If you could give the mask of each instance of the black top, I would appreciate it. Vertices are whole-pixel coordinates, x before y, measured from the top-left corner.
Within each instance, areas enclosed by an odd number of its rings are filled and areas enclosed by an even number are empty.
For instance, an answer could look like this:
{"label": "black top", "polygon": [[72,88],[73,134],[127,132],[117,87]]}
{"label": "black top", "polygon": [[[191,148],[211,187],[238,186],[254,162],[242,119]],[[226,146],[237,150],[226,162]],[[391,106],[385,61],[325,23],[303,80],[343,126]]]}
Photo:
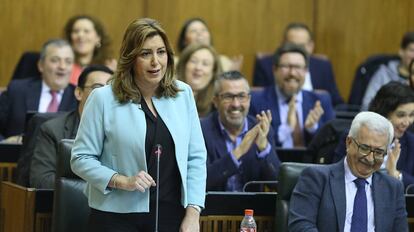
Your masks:
{"label": "black top", "polygon": [[[157,159],[155,153],[155,146],[159,143],[162,147],[162,153],[160,157],[160,172],[159,183],[155,183],[159,186],[159,201],[161,202],[176,203],[181,201],[181,179],[176,161],[175,146],[172,137],[165,124],[159,115],[156,117],[153,115],[145,101],[141,101],[142,110],[144,111],[147,126],[145,146],[147,163],[148,167],[148,172],[156,182],[157,164]],[[155,202],[156,187],[150,187],[150,200]]]}

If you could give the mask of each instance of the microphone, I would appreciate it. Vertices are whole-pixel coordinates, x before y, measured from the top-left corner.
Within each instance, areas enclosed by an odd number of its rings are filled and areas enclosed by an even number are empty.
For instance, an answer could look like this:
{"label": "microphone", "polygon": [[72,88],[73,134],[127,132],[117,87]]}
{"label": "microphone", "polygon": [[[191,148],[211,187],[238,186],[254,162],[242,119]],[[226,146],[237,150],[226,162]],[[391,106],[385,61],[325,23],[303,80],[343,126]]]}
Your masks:
{"label": "microphone", "polygon": [[160,144],[156,144],[154,148],[154,153],[156,156],[157,160],[156,183],[156,209],[155,216],[155,232],[158,232],[158,227],[159,209],[159,185],[160,187],[159,178],[159,173],[160,161],[160,157],[162,153],[162,147]]}

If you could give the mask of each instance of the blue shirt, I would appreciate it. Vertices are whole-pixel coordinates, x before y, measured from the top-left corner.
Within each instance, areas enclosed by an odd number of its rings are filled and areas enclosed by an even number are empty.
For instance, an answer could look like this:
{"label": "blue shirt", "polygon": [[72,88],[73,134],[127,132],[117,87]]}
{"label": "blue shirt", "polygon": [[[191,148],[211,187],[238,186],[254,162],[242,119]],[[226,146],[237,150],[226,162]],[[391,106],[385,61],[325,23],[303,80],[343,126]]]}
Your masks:
{"label": "blue shirt", "polygon": [[[289,109],[288,101],[289,99],[282,93],[280,89],[276,86],[275,90],[278,97],[278,102],[280,122],[281,122],[277,130],[279,141],[282,145],[283,148],[293,148],[293,140],[292,133],[294,129],[290,127],[287,121],[287,117]],[[302,132],[304,127],[303,122],[304,122],[302,105],[303,103],[303,94],[301,90],[296,97],[296,110],[298,118],[299,127],[301,128]],[[307,130],[310,133],[314,133],[318,128],[318,122],[311,129]]]}
{"label": "blue shirt", "polygon": [[[222,133],[225,140],[226,148],[229,155],[233,161],[235,165],[239,168],[242,163],[242,161],[237,159],[233,153],[233,150],[238,147],[241,143],[244,137],[249,130],[248,129],[248,120],[245,119],[244,122],[243,128],[240,134],[236,137],[234,142],[231,138],[230,139],[229,133],[219,119],[219,125]],[[228,178],[226,186],[226,191],[242,191],[243,185],[242,187],[242,182],[240,174],[235,174]],[[267,156],[270,152],[271,151],[271,147],[270,143],[268,143],[265,149],[261,152],[257,151],[257,157],[259,158],[263,158]]]}

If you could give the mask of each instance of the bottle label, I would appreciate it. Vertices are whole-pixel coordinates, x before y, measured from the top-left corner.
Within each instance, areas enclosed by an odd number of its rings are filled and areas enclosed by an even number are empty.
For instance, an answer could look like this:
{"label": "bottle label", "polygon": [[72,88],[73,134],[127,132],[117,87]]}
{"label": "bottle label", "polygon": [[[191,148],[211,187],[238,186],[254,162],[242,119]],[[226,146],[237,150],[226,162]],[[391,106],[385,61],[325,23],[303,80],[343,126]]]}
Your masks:
{"label": "bottle label", "polygon": [[242,228],[241,227],[240,232],[256,232],[256,229],[254,228]]}

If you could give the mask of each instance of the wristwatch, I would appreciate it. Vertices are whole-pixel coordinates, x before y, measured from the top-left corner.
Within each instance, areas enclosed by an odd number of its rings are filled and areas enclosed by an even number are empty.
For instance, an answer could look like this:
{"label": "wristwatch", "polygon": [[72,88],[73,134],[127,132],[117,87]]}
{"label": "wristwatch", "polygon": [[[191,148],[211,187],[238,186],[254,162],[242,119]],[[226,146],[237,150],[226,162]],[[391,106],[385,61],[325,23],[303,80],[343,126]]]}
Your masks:
{"label": "wristwatch", "polygon": [[200,206],[193,204],[188,204],[187,207],[189,207],[193,208],[199,213],[201,213],[202,210]]}

